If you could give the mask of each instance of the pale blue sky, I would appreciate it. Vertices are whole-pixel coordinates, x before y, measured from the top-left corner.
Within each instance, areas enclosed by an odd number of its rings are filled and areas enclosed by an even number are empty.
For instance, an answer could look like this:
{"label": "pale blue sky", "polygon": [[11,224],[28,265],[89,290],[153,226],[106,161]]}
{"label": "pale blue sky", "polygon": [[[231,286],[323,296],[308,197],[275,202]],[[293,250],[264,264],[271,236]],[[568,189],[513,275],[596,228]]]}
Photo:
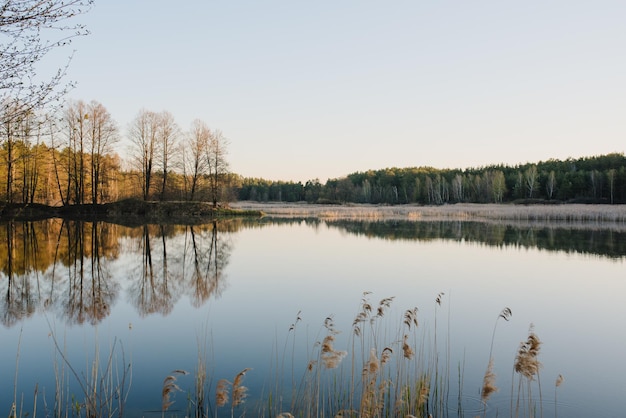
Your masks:
{"label": "pale blue sky", "polygon": [[513,164],[557,158],[579,157],[626,151],[626,1],[616,1],[368,1],[364,0],[270,1],[216,1],[98,0],[84,20],[93,34],[73,42],[77,51],[68,76],[79,83],[70,98],[100,101],[112,113],[125,136],[128,125],[140,109],[171,112],[183,130],[197,117],[229,138],[231,170],[248,177],[302,181],[318,177],[322,181],[360,170],[427,165],[439,168],[467,168],[502,162]]}

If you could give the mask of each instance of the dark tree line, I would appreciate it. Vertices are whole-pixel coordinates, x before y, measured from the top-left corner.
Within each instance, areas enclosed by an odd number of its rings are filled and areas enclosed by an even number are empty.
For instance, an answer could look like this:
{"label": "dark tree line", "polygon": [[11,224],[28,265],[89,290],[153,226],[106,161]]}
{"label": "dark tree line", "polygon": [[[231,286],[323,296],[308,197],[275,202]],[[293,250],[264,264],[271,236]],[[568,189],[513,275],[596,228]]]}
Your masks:
{"label": "dark tree line", "polygon": [[620,152],[605,155],[562,160],[551,159],[547,161],[510,166],[502,164],[470,169],[436,169],[431,167],[407,168],[391,168],[352,173],[343,178],[329,179],[323,186],[317,179],[305,182],[278,182],[259,179],[243,179],[239,188],[238,199],[243,200],[325,203],[343,203],[404,204],[411,203],[437,205],[451,203],[498,203],[518,201],[527,202],[538,201],[596,203],[626,203],[626,157]]}

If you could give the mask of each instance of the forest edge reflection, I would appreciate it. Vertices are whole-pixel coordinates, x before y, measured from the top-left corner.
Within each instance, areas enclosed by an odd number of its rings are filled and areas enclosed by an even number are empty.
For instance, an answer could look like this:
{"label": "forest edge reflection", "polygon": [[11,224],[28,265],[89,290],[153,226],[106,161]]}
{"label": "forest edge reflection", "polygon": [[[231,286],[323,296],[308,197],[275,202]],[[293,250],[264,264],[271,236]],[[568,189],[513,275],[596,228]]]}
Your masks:
{"label": "forest edge reflection", "polygon": [[[67,324],[97,324],[111,314],[111,308],[123,292],[141,316],[157,314],[168,315],[182,295],[187,295],[193,306],[200,307],[211,297],[220,297],[227,284],[225,273],[233,247],[233,233],[246,228],[258,228],[278,224],[336,228],[351,234],[378,239],[412,241],[450,240],[499,247],[539,248],[543,250],[585,254],[622,260],[626,255],[626,232],[609,228],[571,228],[542,225],[517,225],[492,222],[438,220],[434,221],[385,220],[377,221],[338,219],[264,217],[259,219],[239,218],[216,220],[200,225],[146,224],[135,228],[104,222],[89,222],[52,219],[40,221],[8,222],[0,224],[0,240],[8,244],[0,249],[0,291],[3,296],[0,301],[1,322],[8,328],[39,311],[52,311],[63,317]],[[110,269],[111,261],[122,257],[133,257],[134,262],[125,270],[127,289],[122,289],[121,281]]]}
{"label": "forest edge reflection", "polygon": [[[3,296],[0,302],[1,321],[8,328],[37,311],[56,311],[68,324],[99,323],[111,313],[111,307],[120,295],[121,280],[109,270],[111,261],[121,257],[135,255],[134,260],[138,260],[124,272],[128,284],[127,297],[142,316],[158,313],[166,316],[184,293],[188,293],[194,306],[200,306],[212,295],[220,295],[224,283],[223,270],[228,263],[231,247],[229,240],[230,222],[215,221],[202,225],[145,225],[133,228],[102,222],[67,221],[54,219],[34,222],[5,222],[0,229],[0,239],[8,243],[0,251],[0,290]],[[184,234],[183,248],[176,248],[173,254],[168,253],[170,238]]]}

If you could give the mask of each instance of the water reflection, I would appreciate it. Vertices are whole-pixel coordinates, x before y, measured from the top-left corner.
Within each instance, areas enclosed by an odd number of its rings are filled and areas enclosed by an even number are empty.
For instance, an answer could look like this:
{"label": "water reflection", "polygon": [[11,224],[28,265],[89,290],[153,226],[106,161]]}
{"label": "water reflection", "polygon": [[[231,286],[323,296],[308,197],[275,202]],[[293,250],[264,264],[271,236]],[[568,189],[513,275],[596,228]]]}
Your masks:
{"label": "water reflection", "polygon": [[[0,290],[1,294],[0,311],[2,324],[9,328],[39,310],[56,312],[68,324],[97,324],[110,315],[112,307],[123,293],[141,316],[168,315],[182,296],[187,296],[192,306],[199,307],[212,297],[219,297],[227,286],[225,272],[233,247],[233,234],[243,228],[261,228],[268,225],[305,223],[317,228],[324,226],[339,229],[353,235],[390,240],[451,240],[498,247],[508,246],[590,254],[615,259],[626,257],[626,232],[605,229],[571,229],[546,226],[519,226],[474,222],[447,221],[417,222],[392,220],[372,222],[348,220],[290,219],[268,218],[260,220],[235,219],[224,221],[215,221],[201,225],[145,225],[135,228],[100,222],[49,220],[33,222],[12,222],[1,224],[0,242],[7,242],[0,249]],[[111,271],[112,261],[129,258],[122,276]]]}
{"label": "water reflection", "polygon": [[72,222],[62,223],[59,233],[57,249],[63,245],[67,252],[63,256],[62,268],[56,269],[59,253],[55,253],[55,264],[48,282],[55,290],[56,298],[50,298],[53,306],[58,305],[67,323],[74,324],[82,324],[86,322],[95,325],[110,314],[110,310],[119,292],[119,283],[111,275],[107,268],[107,263],[103,257],[105,252],[112,245],[106,245],[107,239],[111,235],[107,230],[110,225],[99,223]]}
{"label": "water reflection", "polygon": [[[170,313],[181,296],[188,294],[193,306],[200,306],[212,296],[219,296],[225,287],[226,279],[223,272],[228,263],[232,246],[229,231],[233,230],[232,222],[214,222],[199,226],[145,225],[139,228],[131,228],[100,222],[48,220],[35,222],[12,222],[2,225],[0,240],[8,244],[0,249],[0,290],[3,296],[0,302],[1,322],[8,328],[38,311],[55,312],[69,324],[97,324],[111,314],[111,309],[120,295],[123,282],[128,284],[126,291],[129,299],[141,316]],[[112,273],[110,267],[124,252],[130,262],[122,277]],[[132,244],[127,248],[123,245],[127,240]]]}
{"label": "water reflection", "polygon": [[322,221],[315,219],[282,219],[272,218],[271,223],[300,223],[305,222],[314,226],[325,224],[331,227],[340,229],[354,235],[389,240],[425,241],[438,240],[448,240],[473,243],[497,247],[511,247],[536,248],[551,251],[586,254],[612,258],[622,258],[626,256],[626,232],[594,227],[584,228],[574,228],[555,226],[544,224],[523,226],[511,224],[464,221],[408,221],[392,220],[371,222],[340,219]]}

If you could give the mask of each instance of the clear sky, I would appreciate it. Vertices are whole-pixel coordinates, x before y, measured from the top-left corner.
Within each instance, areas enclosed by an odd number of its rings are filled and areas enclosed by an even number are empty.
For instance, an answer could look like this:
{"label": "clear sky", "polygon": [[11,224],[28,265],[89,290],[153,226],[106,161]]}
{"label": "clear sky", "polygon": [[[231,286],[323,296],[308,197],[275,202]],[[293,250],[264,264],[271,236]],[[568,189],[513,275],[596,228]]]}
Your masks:
{"label": "clear sky", "polygon": [[247,177],[302,181],[318,177],[322,182],[354,172],[388,167],[431,166],[438,168],[466,168],[498,163],[513,164],[626,151],[626,0],[430,1],[318,0],[314,1],[236,0],[230,1],[96,0],[94,9],[80,18],[93,33],[72,43],[76,53],[67,77],[79,83],[69,98],[100,101],[110,112],[125,136],[130,122],[141,109],[171,112],[182,129],[187,130],[193,119],[200,118],[230,139],[229,156],[232,171]]}

